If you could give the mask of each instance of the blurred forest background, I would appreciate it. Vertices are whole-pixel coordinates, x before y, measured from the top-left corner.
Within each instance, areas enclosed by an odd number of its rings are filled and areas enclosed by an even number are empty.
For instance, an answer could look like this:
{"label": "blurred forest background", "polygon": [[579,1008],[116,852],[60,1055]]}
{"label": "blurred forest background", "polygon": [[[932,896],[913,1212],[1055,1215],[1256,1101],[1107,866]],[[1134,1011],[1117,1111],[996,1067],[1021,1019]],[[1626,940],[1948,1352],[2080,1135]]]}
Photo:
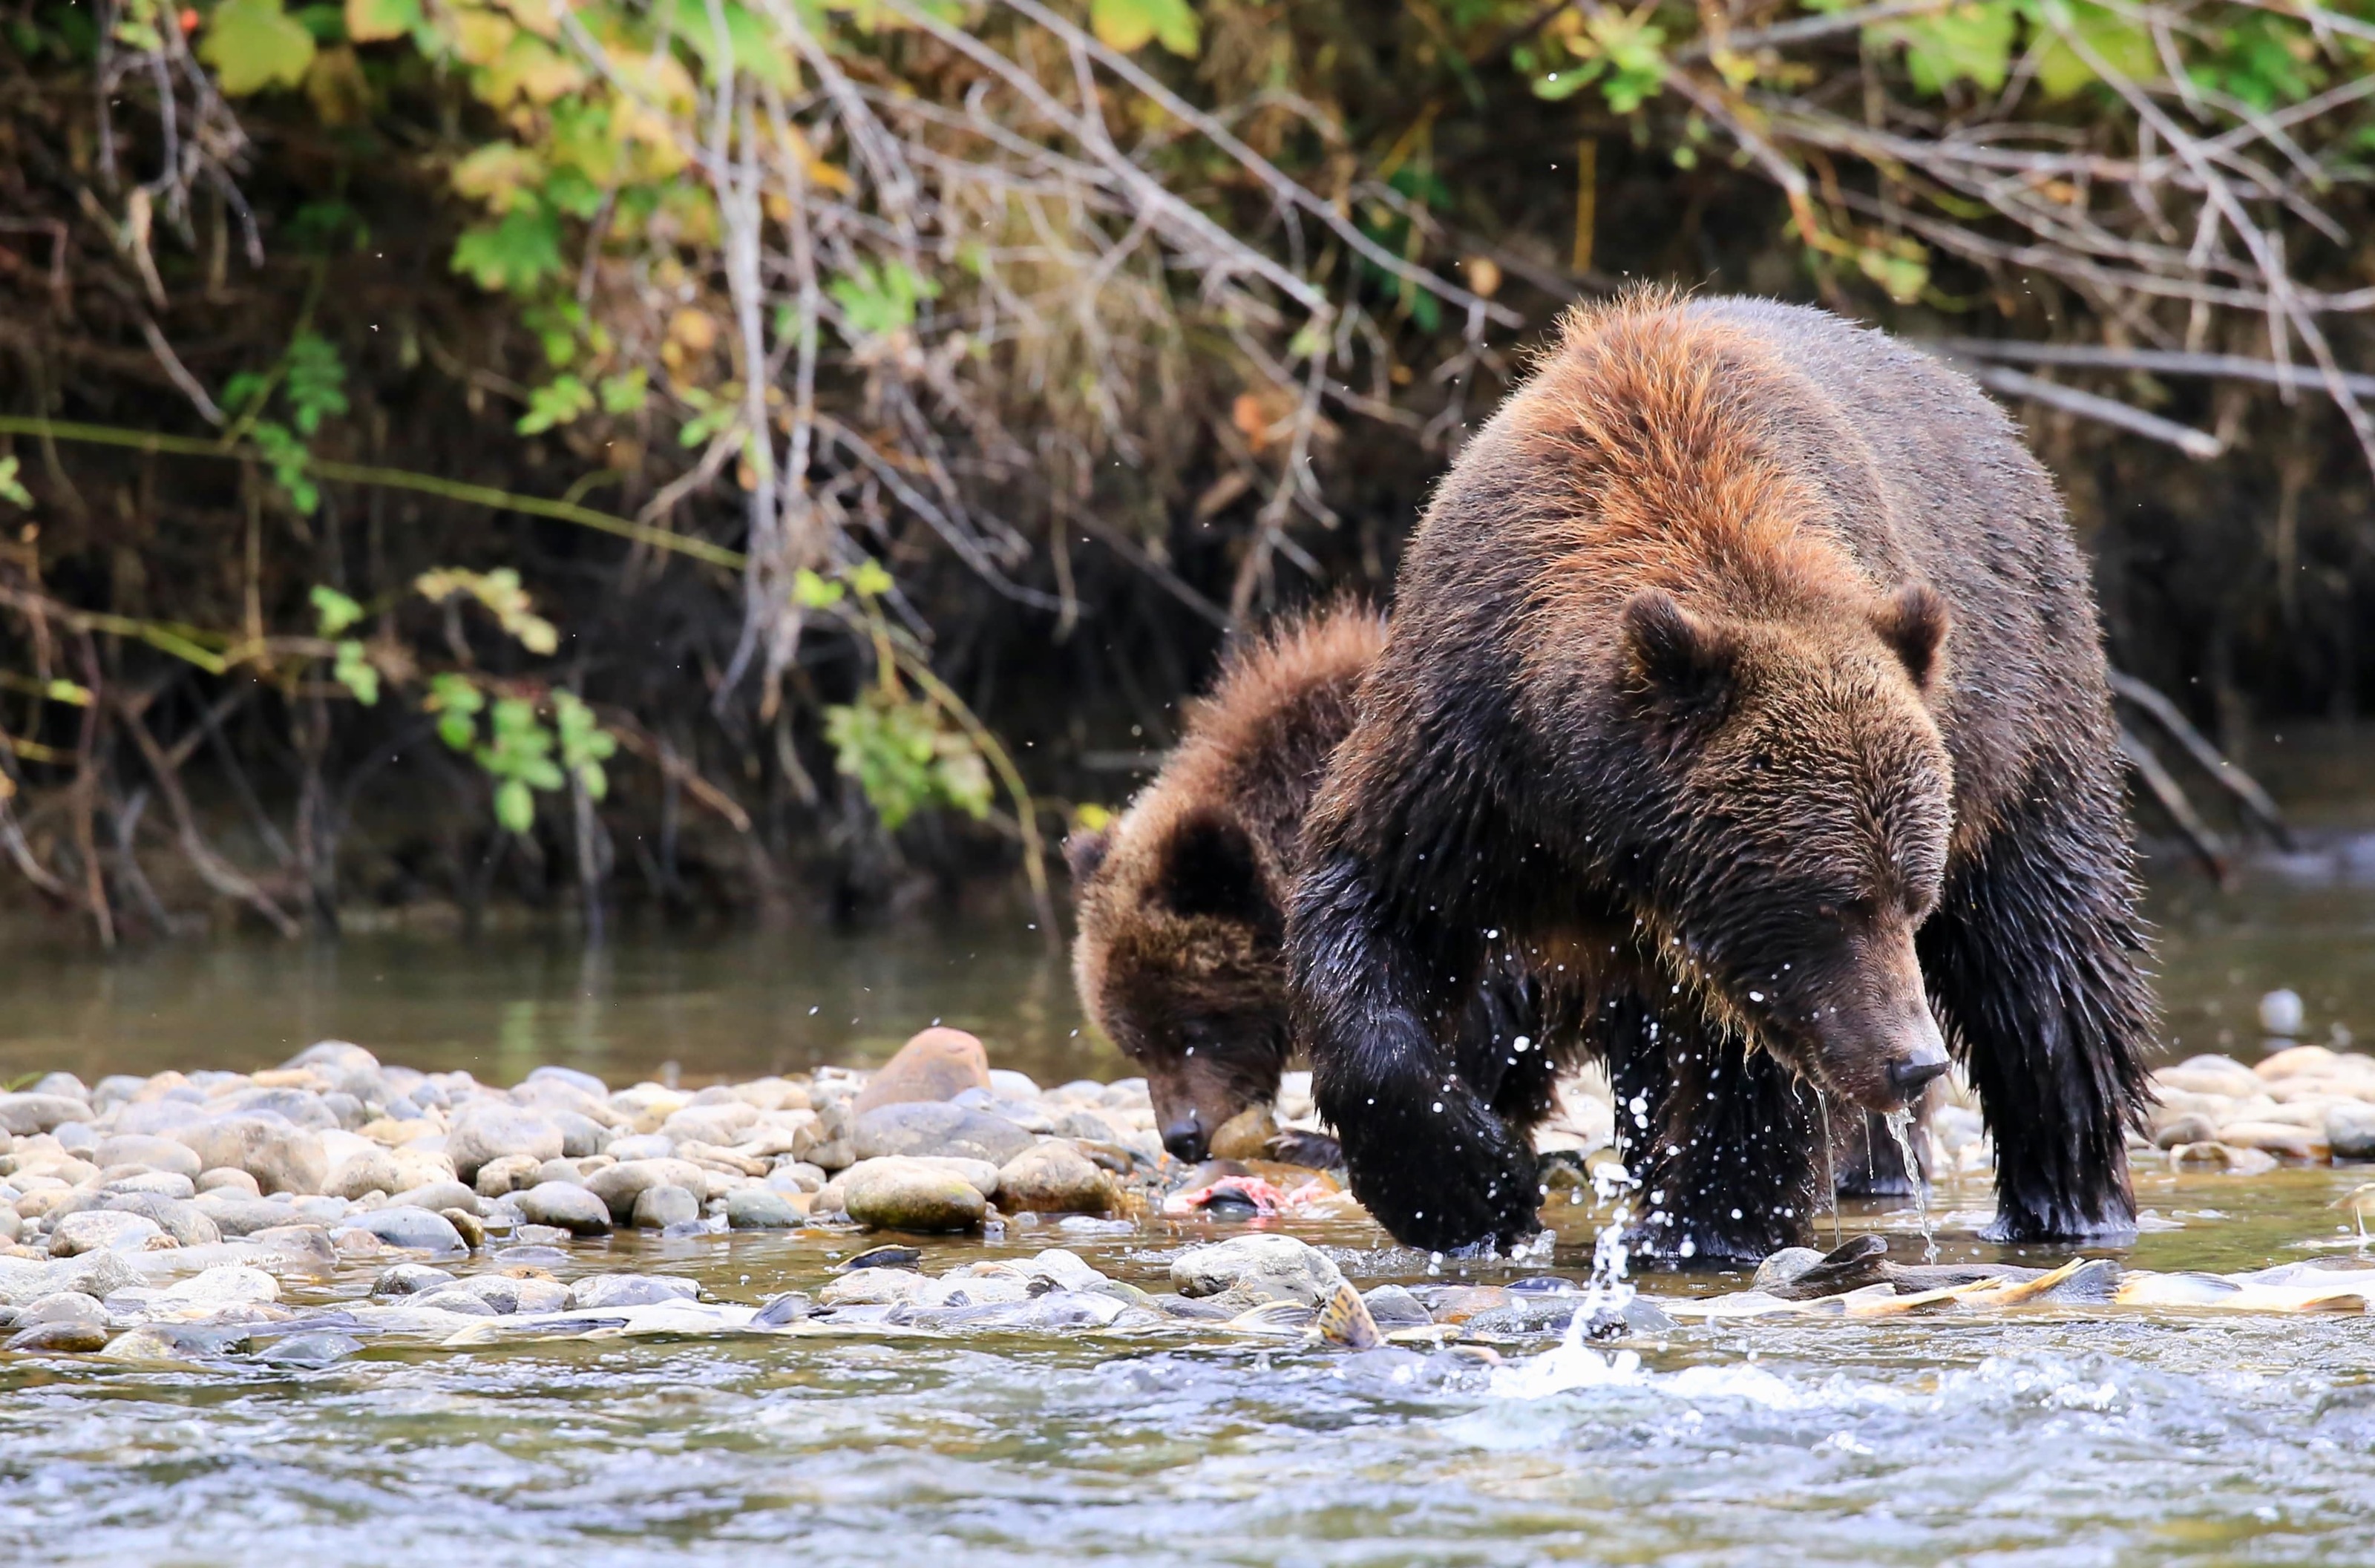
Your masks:
{"label": "blurred forest background", "polygon": [[1382,597],[1424,491],[1566,303],[1643,279],[1814,301],[1936,345],[2016,407],[2064,487],[2097,561],[2114,662],[2174,701],[2168,714],[2232,749],[2268,721],[2356,715],[2375,684],[2375,8],[2263,0],[0,0],[0,903],[38,902],[108,945],[246,922],[284,931],[524,907],[593,925],[626,907],[853,920],[1017,898],[1048,922],[1053,841],[1129,794],[1234,629],[1342,589]]}

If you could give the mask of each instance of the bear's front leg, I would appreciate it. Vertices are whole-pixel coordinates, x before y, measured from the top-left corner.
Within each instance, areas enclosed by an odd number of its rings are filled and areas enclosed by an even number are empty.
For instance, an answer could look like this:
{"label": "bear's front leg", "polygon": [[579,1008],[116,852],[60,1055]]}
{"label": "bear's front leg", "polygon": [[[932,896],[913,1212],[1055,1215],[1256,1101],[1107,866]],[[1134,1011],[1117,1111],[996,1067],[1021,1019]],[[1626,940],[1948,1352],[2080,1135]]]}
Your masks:
{"label": "bear's front leg", "polygon": [[1944,898],[1917,937],[1926,984],[1941,1016],[1957,1037],[1996,1149],[1999,1212],[1989,1238],[2015,1242],[2131,1238],[2135,1227],[2124,1139],[2144,1099],[2143,1051],[2151,1037],[2154,1009],[2138,963],[2143,949],[2115,791],[2105,780],[2025,791],[2026,810],[1998,826],[1973,862],[1948,880]]}
{"label": "bear's front leg", "polygon": [[1461,988],[1458,965],[1437,951],[1423,965],[1412,941],[1386,918],[1357,861],[1341,855],[1307,869],[1297,890],[1292,947],[1297,1026],[1312,1058],[1316,1103],[1340,1137],[1353,1195],[1402,1243],[1436,1251],[1508,1246],[1540,1231],[1538,1176],[1530,1141],[1491,1109],[1450,1048],[1425,1021],[1456,1010],[1444,1004]]}
{"label": "bear's front leg", "polygon": [[1751,1267],[1781,1247],[1805,1244],[1820,1203],[1818,1144],[1823,1136],[1817,1094],[1764,1052],[1746,1053],[1737,1038],[1713,1035],[1694,1023],[1636,1009],[1610,1041],[1620,1149],[1637,1184],[1627,1244],[1637,1256],[1684,1267]]}

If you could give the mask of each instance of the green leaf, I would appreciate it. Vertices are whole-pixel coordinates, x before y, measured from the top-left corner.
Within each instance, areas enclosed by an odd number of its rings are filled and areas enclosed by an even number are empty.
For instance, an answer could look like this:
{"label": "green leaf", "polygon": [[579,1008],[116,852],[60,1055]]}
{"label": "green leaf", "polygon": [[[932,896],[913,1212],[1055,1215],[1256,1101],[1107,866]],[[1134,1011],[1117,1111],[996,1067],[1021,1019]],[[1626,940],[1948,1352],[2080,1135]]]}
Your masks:
{"label": "green leaf", "polygon": [[886,336],[913,326],[920,301],[939,298],[939,285],[895,260],[884,263],[879,269],[861,260],[849,275],[827,285],[827,292],[842,306],[846,329],[858,340]]}
{"label": "green leaf", "polygon": [[508,779],[499,784],[494,796],[495,813],[500,826],[514,833],[526,835],[533,825],[535,810],[533,797],[527,785],[517,779]]}
{"label": "green leaf", "polygon": [[318,507],[321,495],[310,474],[310,453],[301,441],[286,427],[270,420],[261,420],[253,425],[250,437],[273,471],[275,480],[301,514],[311,515]]}
{"label": "green leaf", "polygon": [[380,691],[379,671],[369,662],[363,643],[349,639],[338,643],[333,671],[334,678],[365,706],[376,705]]}
{"label": "green leaf", "polygon": [[1900,44],[1905,48],[1908,77],[1916,90],[1935,97],[1956,79],[1968,79],[1985,91],[1999,91],[2006,80],[2018,26],[2014,0],[1958,5],[1932,16],[1910,18],[1870,29],[1867,37],[1883,47]]}
{"label": "green leaf", "polygon": [[645,407],[649,395],[648,373],[639,367],[624,372],[603,378],[598,387],[600,406],[604,413],[616,417],[632,416]]}
{"label": "green leaf", "polygon": [[561,375],[549,384],[531,391],[528,411],[515,424],[516,432],[525,435],[538,434],[572,421],[596,406],[594,393],[575,375]]}
{"label": "green leaf", "polygon": [[345,21],[348,36],[356,42],[388,41],[419,32],[425,25],[419,0],[345,0]]}
{"label": "green leaf", "polygon": [[342,389],[347,372],[335,348],[320,335],[308,331],[296,335],[288,350],[283,395],[298,431],[309,437],[316,433],[324,419],[344,415],[350,407]]}
{"label": "green leaf", "polygon": [[847,574],[848,585],[862,597],[878,597],[891,592],[895,584],[891,573],[879,563],[869,558],[861,560]]}
{"label": "green leaf", "polygon": [[20,458],[13,456],[0,457],[0,500],[5,500],[21,508],[31,508],[34,500],[19,479]]}
{"label": "green leaf", "polygon": [[2146,84],[2159,79],[2159,55],[2149,33],[2127,18],[2083,0],[2043,0],[2039,7],[2040,29],[2049,34],[2038,56],[2036,80],[2047,99],[2067,99],[2098,79],[2094,66],[2059,33],[2050,29],[2050,22],[2059,20],[2071,37],[2083,41],[2105,65],[2133,81]]}
{"label": "green leaf", "polygon": [[525,294],[562,271],[558,218],[541,206],[532,209],[523,206],[510,211],[496,225],[477,227],[465,232],[455,245],[452,269],[468,275],[484,289]]}
{"label": "green leaf", "polygon": [[1193,58],[1199,49],[1199,27],[1194,12],[1186,0],[1092,0],[1091,27],[1099,40],[1109,47],[1125,53],[1135,51],[1151,40],[1159,41],[1167,51],[1183,57]]}
{"label": "green leaf", "polygon": [[841,584],[828,581],[811,570],[802,567],[796,573],[792,595],[796,604],[805,609],[825,609],[840,602],[846,593]]}
{"label": "green leaf", "polygon": [[335,639],[362,619],[365,612],[356,600],[328,585],[315,585],[310,592],[310,601],[317,611],[320,635]]}
{"label": "green leaf", "polygon": [[475,724],[468,714],[457,712],[449,712],[440,715],[437,725],[439,737],[451,749],[457,751],[467,751],[476,743],[477,734]]}
{"label": "green leaf", "polygon": [[[798,83],[793,49],[774,27],[740,6],[727,0],[721,6],[731,67],[786,93],[797,89]],[[679,34],[703,63],[705,77],[714,83],[720,76],[716,29],[703,6],[695,6],[677,22]]]}
{"label": "green leaf", "polygon": [[313,34],[287,13],[280,0],[225,0],[209,16],[199,51],[202,60],[215,67],[223,92],[240,97],[274,86],[291,88],[301,84],[317,49]]}
{"label": "green leaf", "polygon": [[243,413],[251,406],[268,395],[272,384],[268,376],[252,371],[242,371],[233,374],[225,383],[222,404],[235,413]]}

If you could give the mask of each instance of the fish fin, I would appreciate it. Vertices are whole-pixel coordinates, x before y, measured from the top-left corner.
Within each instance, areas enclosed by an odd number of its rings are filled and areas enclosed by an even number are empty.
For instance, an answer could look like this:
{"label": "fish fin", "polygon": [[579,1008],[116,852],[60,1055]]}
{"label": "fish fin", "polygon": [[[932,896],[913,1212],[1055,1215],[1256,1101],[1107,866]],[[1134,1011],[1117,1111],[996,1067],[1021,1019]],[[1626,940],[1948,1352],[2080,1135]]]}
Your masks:
{"label": "fish fin", "polygon": [[1349,1281],[1341,1281],[1334,1294],[1321,1308],[1315,1323],[1321,1341],[1357,1350],[1374,1349],[1383,1342],[1383,1337],[1363,1298]]}

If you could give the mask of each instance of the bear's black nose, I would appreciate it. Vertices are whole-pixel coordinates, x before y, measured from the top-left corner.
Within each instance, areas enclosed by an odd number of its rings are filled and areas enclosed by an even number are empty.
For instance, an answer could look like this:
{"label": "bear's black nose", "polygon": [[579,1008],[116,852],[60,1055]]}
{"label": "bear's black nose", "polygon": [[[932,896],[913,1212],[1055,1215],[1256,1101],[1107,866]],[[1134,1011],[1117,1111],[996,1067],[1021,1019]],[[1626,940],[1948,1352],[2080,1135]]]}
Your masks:
{"label": "bear's black nose", "polygon": [[1887,1073],[1891,1083],[1904,1102],[1908,1104],[1918,1097],[1930,1082],[1950,1070],[1950,1062],[1942,1055],[1936,1060],[1903,1059],[1891,1064]]}
{"label": "bear's black nose", "polygon": [[1209,1138],[1198,1116],[1192,1114],[1174,1122],[1163,1128],[1162,1138],[1164,1147],[1174,1157],[1186,1161],[1200,1161],[1205,1158],[1209,1144]]}

